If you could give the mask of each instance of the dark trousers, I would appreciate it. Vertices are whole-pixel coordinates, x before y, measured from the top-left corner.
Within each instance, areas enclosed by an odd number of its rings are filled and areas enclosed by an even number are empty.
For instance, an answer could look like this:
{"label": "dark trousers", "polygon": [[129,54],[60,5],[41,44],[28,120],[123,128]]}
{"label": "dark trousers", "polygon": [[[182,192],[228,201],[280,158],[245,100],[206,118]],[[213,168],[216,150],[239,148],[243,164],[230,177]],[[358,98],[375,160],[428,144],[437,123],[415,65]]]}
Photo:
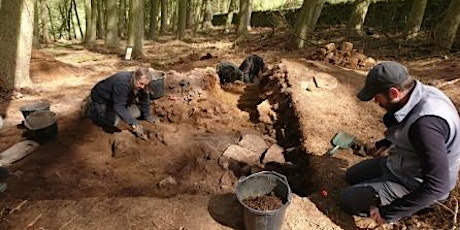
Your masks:
{"label": "dark trousers", "polygon": [[[101,126],[102,128],[106,128],[110,129],[118,125],[120,118],[114,110],[112,106],[105,104],[99,103],[92,101],[90,101],[86,111],[86,116],[90,118],[95,124]],[[140,111],[137,105],[132,105],[128,106],[128,110],[133,117],[136,118],[140,117]]]}
{"label": "dark trousers", "polygon": [[340,195],[340,202],[343,209],[353,215],[368,216],[369,214],[370,206],[375,206],[386,205],[403,196],[410,192],[407,188],[400,183],[399,179],[394,176],[388,169],[386,166],[386,157],[380,157],[382,158],[368,159],[363,161],[349,168],[346,173],[346,179],[352,186],[345,188]]}

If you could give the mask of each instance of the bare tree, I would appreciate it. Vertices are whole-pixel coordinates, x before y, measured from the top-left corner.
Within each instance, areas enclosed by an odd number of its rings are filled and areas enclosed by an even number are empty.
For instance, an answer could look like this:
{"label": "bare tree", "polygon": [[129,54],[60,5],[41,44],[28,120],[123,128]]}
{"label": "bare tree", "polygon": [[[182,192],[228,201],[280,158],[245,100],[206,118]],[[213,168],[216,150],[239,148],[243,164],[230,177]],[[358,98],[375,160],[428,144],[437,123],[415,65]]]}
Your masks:
{"label": "bare tree", "polygon": [[180,41],[181,40],[185,37],[187,16],[187,0],[179,0],[177,5],[178,17],[178,24],[177,37]]}
{"label": "bare tree", "polygon": [[41,29],[42,43],[44,43],[46,44],[50,42],[48,26],[48,14],[49,12],[47,6],[46,0],[40,0],[41,12],[40,16],[41,22]]}
{"label": "bare tree", "polygon": [[107,1],[106,10],[106,29],[105,42],[105,46],[109,49],[114,50],[118,49],[119,42],[118,29],[119,17],[118,10],[117,1]]}
{"label": "bare tree", "polygon": [[187,17],[186,28],[189,29],[193,28],[195,23],[195,19],[194,15],[195,9],[194,1],[192,0],[187,0]]}
{"label": "bare tree", "polygon": [[134,58],[138,58],[143,56],[143,45],[144,23],[144,7],[143,0],[131,0],[130,5],[129,16],[128,39],[128,46],[132,46],[132,53]]}
{"label": "bare tree", "polygon": [[149,32],[148,37],[149,39],[153,39],[155,38],[157,34],[158,24],[159,6],[159,1],[157,0],[150,0],[150,9]]}
{"label": "bare tree", "polygon": [[303,48],[307,39],[308,32],[310,32],[315,25],[313,25],[315,20],[315,16],[319,14],[314,10],[322,10],[322,7],[317,7],[324,3],[324,0],[304,0],[301,8],[298,13],[296,22],[294,26],[294,30],[291,36],[290,40],[287,45],[294,48]]}
{"label": "bare tree", "polygon": [[97,13],[96,0],[85,0],[85,6],[86,24],[85,43],[87,44],[91,44],[95,43],[96,39],[96,27]]}
{"label": "bare tree", "polygon": [[454,41],[460,21],[460,0],[451,0],[449,7],[443,19],[440,24],[438,24],[435,34],[436,46],[436,51],[439,52],[450,51]]}
{"label": "bare tree", "polygon": [[240,0],[240,8],[238,18],[239,16],[239,21],[237,31],[238,36],[237,40],[244,40],[246,37],[248,33],[249,24],[250,20],[250,16],[251,10],[250,12],[252,1],[253,0]]}
{"label": "bare tree", "polygon": [[203,29],[207,29],[212,28],[212,24],[213,12],[213,8],[212,1],[210,0],[204,0],[205,9],[204,14]]}
{"label": "bare tree", "polygon": [[3,86],[8,89],[31,87],[32,83],[29,70],[32,48],[33,31],[34,21],[34,0],[15,0],[13,1],[2,1],[2,6],[0,9],[0,28],[2,32],[0,35],[0,48],[3,50],[0,53],[0,78],[3,83]]}
{"label": "bare tree", "polygon": [[347,29],[350,36],[362,36],[363,34],[363,27],[368,10],[369,7],[371,3],[371,0],[358,0],[354,2],[353,9],[349,18],[347,26]]}
{"label": "bare tree", "polygon": [[167,6],[168,1],[166,0],[161,0],[161,17],[160,32],[162,35],[166,33],[168,24],[167,21],[168,20],[167,15],[168,11]]}
{"label": "bare tree", "polygon": [[429,0],[416,0],[418,1],[413,1],[411,11],[407,22],[405,31],[406,35],[406,38],[410,39],[416,36],[420,30],[422,24],[426,6],[428,1]]}
{"label": "bare tree", "polygon": [[235,11],[236,6],[234,5],[236,4],[235,0],[230,0],[228,10],[225,26],[225,32],[229,32],[232,24],[233,18]]}

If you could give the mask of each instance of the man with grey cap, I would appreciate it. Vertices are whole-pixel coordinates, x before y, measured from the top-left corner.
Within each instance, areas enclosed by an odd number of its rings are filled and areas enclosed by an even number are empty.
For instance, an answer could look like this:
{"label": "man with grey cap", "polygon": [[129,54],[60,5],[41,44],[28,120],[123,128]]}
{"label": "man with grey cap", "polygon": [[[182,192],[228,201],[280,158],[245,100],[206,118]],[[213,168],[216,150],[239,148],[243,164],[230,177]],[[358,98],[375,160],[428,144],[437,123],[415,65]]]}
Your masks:
{"label": "man with grey cap", "polygon": [[387,111],[383,119],[386,127],[385,138],[375,143],[373,147],[367,150],[367,154],[372,156],[377,149],[388,149],[388,155],[367,159],[349,168],[346,173],[346,179],[352,186],[345,188],[340,195],[340,201],[344,210],[352,214],[371,217],[378,224],[390,223],[411,215],[438,202],[445,201],[456,185],[458,177],[460,154],[460,120],[459,115],[454,105],[446,95],[438,89],[424,84],[410,76],[406,67],[397,62],[387,61],[378,64],[371,69],[367,75],[364,88],[360,90],[357,96],[361,101],[368,101],[372,100]]}

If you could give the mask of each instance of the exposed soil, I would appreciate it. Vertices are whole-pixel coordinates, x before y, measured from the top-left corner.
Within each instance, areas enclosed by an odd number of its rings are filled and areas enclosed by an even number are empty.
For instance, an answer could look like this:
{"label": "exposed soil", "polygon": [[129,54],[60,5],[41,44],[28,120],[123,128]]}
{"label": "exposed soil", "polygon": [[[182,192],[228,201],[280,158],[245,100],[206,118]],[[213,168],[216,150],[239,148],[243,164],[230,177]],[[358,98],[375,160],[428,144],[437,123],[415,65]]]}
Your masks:
{"label": "exposed soil", "polygon": [[[276,171],[286,176],[294,194],[283,224],[283,229],[447,229],[453,225],[453,216],[449,209],[455,210],[458,188],[444,206],[439,206],[398,222],[393,226],[377,227],[369,220],[350,216],[339,209],[336,195],[346,184],[343,179],[346,168],[365,158],[353,154],[349,149],[341,149],[332,157],[325,153],[333,147],[329,141],[337,131],[344,130],[368,142],[380,138],[384,129],[381,119],[383,112],[376,104],[358,102],[354,94],[363,85],[364,75],[371,61],[368,57],[378,60],[397,60],[407,65],[411,73],[423,81],[440,87],[450,96],[456,105],[460,105],[457,56],[407,59],[394,55],[396,47],[375,45],[385,43],[385,39],[375,41],[374,48],[353,51],[353,57],[338,51],[334,58],[310,60],[311,55],[330,43],[300,51],[288,51],[283,48],[287,35],[281,33],[274,36],[269,29],[253,29],[249,43],[235,45],[232,41],[234,35],[215,30],[207,34],[201,34],[187,42],[176,41],[167,36],[145,43],[145,57],[140,60],[125,61],[120,55],[101,52],[101,44],[89,49],[78,43],[56,42],[33,52],[30,71],[36,88],[15,92],[1,92],[0,114],[5,114],[5,125],[0,131],[0,150],[4,150],[24,139],[23,115],[18,108],[30,102],[41,100],[51,103],[50,110],[58,113],[58,138],[43,144],[29,156],[9,166],[11,174],[5,181],[9,188],[0,195],[0,229],[244,229],[241,206],[235,196],[235,186],[240,178],[261,170]],[[121,132],[109,134],[97,127],[89,120],[80,118],[81,103],[95,83],[117,71],[134,69],[141,65],[166,71],[165,96],[152,101],[152,112],[160,117],[160,122],[154,124],[142,123],[149,133],[147,142],[137,138],[124,126]],[[259,85],[237,82],[220,87],[215,70],[215,65],[224,59],[238,64],[252,52],[264,58],[270,69]],[[268,148],[279,149],[283,159],[247,159],[243,161],[232,160],[222,155],[231,146],[240,145],[247,134],[258,136]],[[330,35],[342,34],[331,30]]]}
{"label": "exposed soil", "polygon": [[249,197],[243,200],[243,203],[250,207],[255,209],[257,210],[264,211],[275,210],[281,207],[282,207],[283,203],[281,199],[274,194],[266,194],[268,195],[253,197]]}

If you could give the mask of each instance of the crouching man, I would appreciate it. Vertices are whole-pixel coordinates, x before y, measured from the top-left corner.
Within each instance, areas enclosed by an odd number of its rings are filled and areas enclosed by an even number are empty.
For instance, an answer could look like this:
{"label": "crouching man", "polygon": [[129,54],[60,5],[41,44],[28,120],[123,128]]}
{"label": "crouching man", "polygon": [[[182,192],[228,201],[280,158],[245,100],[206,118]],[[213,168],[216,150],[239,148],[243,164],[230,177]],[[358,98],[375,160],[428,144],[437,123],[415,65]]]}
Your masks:
{"label": "crouching man", "polygon": [[135,71],[125,71],[116,73],[101,81],[96,84],[91,91],[89,104],[86,111],[86,116],[90,118],[95,124],[100,126],[106,131],[112,133],[118,129],[117,127],[121,120],[127,123],[133,130],[137,137],[147,139],[142,126],[136,118],[142,119],[152,123],[156,122],[157,118],[152,116],[150,108],[149,87],[154,71],[152,68],[140,68]]}

